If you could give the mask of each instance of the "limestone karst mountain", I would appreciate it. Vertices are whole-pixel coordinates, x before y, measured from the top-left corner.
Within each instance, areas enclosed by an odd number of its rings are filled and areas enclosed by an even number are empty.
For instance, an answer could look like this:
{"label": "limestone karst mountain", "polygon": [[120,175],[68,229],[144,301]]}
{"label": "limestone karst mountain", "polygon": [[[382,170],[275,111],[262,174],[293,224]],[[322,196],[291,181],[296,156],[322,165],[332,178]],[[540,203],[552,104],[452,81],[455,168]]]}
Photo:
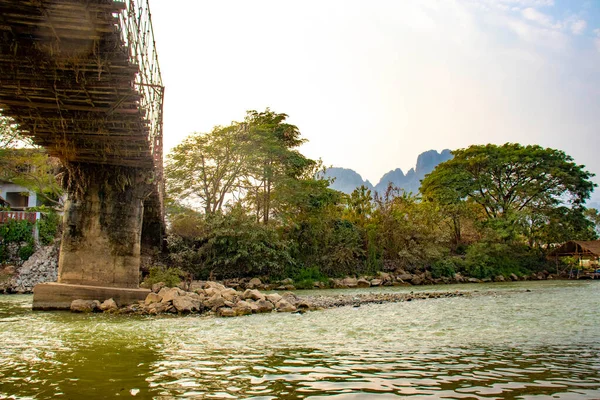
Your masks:
{"label": "limestone karst mountain", "polygon": [[380,193],[384,192],[390,182],[396,186],[403,189],[407,192],[417,193],[420,185],[420,181],[439,164],[452,158],[450,150],[446,149],[438,153],[436,150],[430,150],[422,153],[418,156],[415,168],[411,168],[406,174],[399,168],[388,172],[382,176],[380,180],[376,185],[372,185],[368,180],[364,180],[357,172],[351,169],[337,167],[329,168],[326,172],[327,177],[336,178],[330,187],[348,194],[352,192],[354,189],[363,185],[370,189]]}

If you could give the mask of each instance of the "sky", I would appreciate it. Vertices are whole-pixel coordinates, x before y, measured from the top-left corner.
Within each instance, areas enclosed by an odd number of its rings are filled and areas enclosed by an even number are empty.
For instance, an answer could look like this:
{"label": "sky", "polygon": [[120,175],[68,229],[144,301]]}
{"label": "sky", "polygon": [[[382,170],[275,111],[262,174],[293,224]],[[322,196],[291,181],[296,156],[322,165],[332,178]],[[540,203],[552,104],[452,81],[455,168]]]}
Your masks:
{"label": "sky", "polygon": [[[475,144],[515,142],[562,149],[588,170],[600,176],[600,0],[365,0],[241,1],[150,0],[152,18],[165,91],[164,116],[164,144],[166,153],[192,132],[208,132],[214,126],[242,120],[247,110],[271,110],[289,115],[289,122],[296,125],[308,142],[300,149],[307,157],[322,159],[325,165],[351,168],[374,183],[386,172],[399,167],[405,172],[415,165],[417,156],[424,151],[462,148]],[[598,188],[593,198],[600,199]]]}

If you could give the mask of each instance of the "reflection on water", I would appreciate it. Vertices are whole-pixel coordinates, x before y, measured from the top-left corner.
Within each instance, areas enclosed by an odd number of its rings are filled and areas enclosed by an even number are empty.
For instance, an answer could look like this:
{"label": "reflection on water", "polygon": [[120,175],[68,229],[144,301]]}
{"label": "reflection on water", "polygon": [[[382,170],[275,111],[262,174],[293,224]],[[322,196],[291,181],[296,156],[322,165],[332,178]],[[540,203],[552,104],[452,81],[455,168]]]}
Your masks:
{"label": "reflection on water", "polygon": [[230,319],[208,317],[158,318],[30,312],[30,296],[0,296],[0,397],[29,398],[112,398],[116,397],[157,398],[245,398],[264,399],[287,398],[382,399],[410,396],[414,398],[509,398],[600,399],[600,282],[540,282],[493,286],[473,285],[460,288],[484,291],[492,288],[494,293],[468,298],[453,298],[337,309],[303,314],[269,314]]}

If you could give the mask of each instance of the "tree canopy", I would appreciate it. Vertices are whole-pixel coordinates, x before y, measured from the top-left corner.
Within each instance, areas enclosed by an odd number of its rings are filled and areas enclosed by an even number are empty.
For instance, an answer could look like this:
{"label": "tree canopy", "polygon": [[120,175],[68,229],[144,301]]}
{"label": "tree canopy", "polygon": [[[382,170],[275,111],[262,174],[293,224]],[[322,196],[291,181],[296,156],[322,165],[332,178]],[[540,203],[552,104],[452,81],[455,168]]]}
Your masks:
{"label": "tree canopy", "polygon": [[585,166],[575,164],[573,159],[562,151],[533,145],[523,146],[519,144],[508,143],[500,146],[491,144],[485,145],[475,145],[465,149],[460,149],[453,152],[454,158],[437,166],[435,170],[422,181],[421,192],[427,197],[435,197],[446,203],[455,203],[461,200],[471,200],[480,205],[489,218],[498,218],[505,217],[514,212],[529,210],[542,210],[557,206],[562,203],[577,207],[583,205],[590,195],[596,185],[590,179],[595,175],[585,170]]}

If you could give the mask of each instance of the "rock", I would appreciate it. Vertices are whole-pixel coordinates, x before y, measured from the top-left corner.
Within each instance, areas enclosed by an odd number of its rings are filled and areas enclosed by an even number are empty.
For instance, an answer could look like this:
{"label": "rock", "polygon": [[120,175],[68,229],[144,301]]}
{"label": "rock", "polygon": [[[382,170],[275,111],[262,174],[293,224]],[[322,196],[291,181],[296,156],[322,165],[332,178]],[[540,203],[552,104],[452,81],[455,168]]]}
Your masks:
{"label": "rock", "polygon": [[234,314],[237,316],[248,315],[252,314],[252,309],[251,305],[247,302],[242,300],[242,301],[237,302],[233,308]]}
{"label": "rock", "polygon": [[190,297],[186,296],[178,296],[173,299],[173,305],[179,313],[188,313],[194,311],[198,311],[200,307],[200,303],[191,299]]}
{"label": "rock", "polygon": [[317,281],[313,283],[313,287],[320,289],[322,289],[326,288],[326,284],[325,283],[320,281]]}
{"label": "rock", "polygon": [[505,280],[505,279],[503,275],[499,275],[494,278],[495,283],[496,282],[504,282]]}
{"label": "rock", "polygon": [[282,296],[276,293],[274,293],[266,295],[266,299],[275,305],[276,304],[282,299]]}
{"label": "rock", "polygon": [[161,302],[162,298],[162,296],[161,295],[157,293],[152,292],[148,294],[144,302],[147,305],[154,303]]}
{"label": "rock", "polygon": [[478,279],[473,277],[471,277],[467,279],[467,282],[470,283],[478,283],[482,282]]}
{"label": "rock", "polygon": [[79,299],[71,301],[70,310],[73,312],[85,313],[92,312],[99,310],[101,303],[97,300],[86,300]]}
{"label": "rock", "polygon": [[170,288],[165,291],[164,292],[164,288],[157,294],[160,296],[162,292],[163,293],[162,297],[161,302],[165,303],[172,302],[175,298],[180,296],[180,293],[181,289],[177,288]]}
{"label": "rock", "polygon": [[519,279],[517,275],[513,273],[510,274],[510,279],[513,281],[518,281]]}
{"label": "rock", "polygon": [[265,295],[258,291],[259,290],[248,289],[242,294],[242,298],[246,300],[247,299],[256,300],[265,299]]}
{"label": "rock", "polygon": [[226,300],[234,302],[240,297],[238,292],[234,289],[230,288],[225,289],[221,291],[221,296]]}
{"label": "rock", "polygon": [[289,292],[290,293],[286,293],[282,296],[282,300],[284,300],[293,305],[296,305],[301,300],[298,296],[293,293]]}
{"label": "rock", "polygon": [[214,311],[215,311],[219,308],[224,306],[225,304],[225,299],[219,294],[215,294],[204,302],[205,306],[212,309]]}
{"label": "rock", "polygon": [[339,279],[333,279],[332,283],[332,287],[337,289],[338,288],[348,288],[348,287],[344,282],[343,280]]}
{"label": "rock", "polygon": [[100,306],[100,310],[105,311],[110,311],[117,310],[118,308],[118,306],[115,301],[111,298],[104,301]]}
{"label": "rock", "polygon": [[366,288],[371,286],[370,282],[367,280],[363,278],[359,278],[357,282],[357,287],[362,288]]}
{"label": "rock", "polygon": [[356,288],[358,284],[358,280],[355,278],[349,277],[342,279],[342,284],[349,288]]}
{"label": "rock", "polygon": [[401,274],[396,277],[397,280],[405,282],[409,282],[413,279],[413,275],[412,274],[404,273],[405,274]]}
{"label": "rock", "polygon": [[262,283],[260,279],[256,278],[251,278],[247,285],[247,288],[251,289],[255,289],[261,287],[262,285]]}
{"label": "rock", "polygon": [[416,285],[421,285],[423,282],[422,278],[420,276],[416,275],[412,275],[412,277],[410,281],[411,284]]}
{"label": "rock", "polygon": [[370,285],[374,287],[376,287],[381,286],[384,281],[381,279],[373,279],[370,281]]}
{"label": "rock", "polygon": [[393,280],[392,277],[389,273],[384,272],[380,272],[378,273],[379,279],[383,282],[390,282]]}
{"label": "rock", "polygon": [[236,315],[233,309],[226,307],[222,307],[218,309],[217,310],[217,315],[220,317],[235,317]]}
{"label": "rock", "polygon": [[159,282],[154,284],[153,283],[151,290],[155,293],[159,293],[159,292],[162,288],[166,286],[164,282]]}
{"label": "rock", "polygon": [[314,310],[315,308],[314,304],[308,300],[306,299],[302,299],[296,304],[296,308],[299,310],[305,310],[303,311],[310,310]]}
{"label": "rock", "polygon": [[486,283],[492,282],[492,279],[490,278],[483,278],[481,281],[481,282]]}
{"label": "rock", "polygon": [[165,303],[152,303],[146,307],[147,312],[154,315],[159,314],[165,312],[170,306],[169,304]]}
{"label": "rock", "polygon": [[291,278],[287,278],[283,280],[280,283],[280,284],[286,286],[284,285],[289,285],[293,284],[293,280]]}
{"label": "rock", "polygon": [[262,300],[259,300],[254,303],[253,312],[258,313],[267,313],[271,312],[274,308],[274,306],[271,302],[264,299],[260,299]]}
{"label": "rock", "polygon": [[277,311],[280,312],[292,312],[296,311],[296,307],[294,306],[284,299],[281,299],[276,305]]}

